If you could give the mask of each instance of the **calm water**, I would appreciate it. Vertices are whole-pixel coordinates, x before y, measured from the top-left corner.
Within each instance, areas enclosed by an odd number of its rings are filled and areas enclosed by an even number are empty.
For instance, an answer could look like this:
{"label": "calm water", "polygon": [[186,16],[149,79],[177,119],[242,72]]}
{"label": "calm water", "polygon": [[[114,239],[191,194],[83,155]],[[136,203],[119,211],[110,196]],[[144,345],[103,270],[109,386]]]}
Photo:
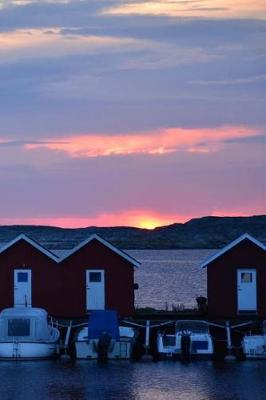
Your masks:
{"label": "calm water", "polygon": [[[167,361],[154,363],[150,360],[143,360],[137,363],[122,361],[110,362],[106,365],[99,365],[93,361],[77,361],[74,365],[64,359],[55,361],[23,362],[0,362],[0,400],[133,400],[266,400],[266,361],[252,361],[238,362],[218,365],[211,362],[196,362],[186,365],[176,362]],[[194,306],[196,295],[206,295],[206,272],[199,269],[199,264],[214,251],[209,250],[179,250],[177,251],[130,251],[132,255],[142,262],[142,266],[136,274],[136,281],[141,285],[136,298],[138,306],[152,306],[158,308],[164,308],[166,303],[176,305],[182,303],[186,305]]]}
{"label": "calm water", "polygon": [[168,361],[156,363],[145,361],[134,363],[121,361],[111,362],[107,365],[99,366],[95,361],[80,361],[73,365],[61,360],[62,361],[32,362],[1,362],[0,367],[0,377],[1,381],[0,392],[0,400],[83,400],[87,399],[98,400],[264,400],[266,396],[266,365],[262,362],[247,362],[216,365],[211,362],[195,362],[188,365]]}
{"label": "calm water", "polygon": [[216,252],[216,250],[136,250],[127,252],[132,256],[142,263],[141,266],[135,274],[135,280],[139,285],[139,290],[136,291],[136,307],[145,307],[150,306],[157,309],[165,309],[167,302],[169,310],[172,308],[172,304],[181,306],[192,307],[196,306],[195,298],[200,295],[206,296],[206,269],[200,269],[200,264],[207,258]]}

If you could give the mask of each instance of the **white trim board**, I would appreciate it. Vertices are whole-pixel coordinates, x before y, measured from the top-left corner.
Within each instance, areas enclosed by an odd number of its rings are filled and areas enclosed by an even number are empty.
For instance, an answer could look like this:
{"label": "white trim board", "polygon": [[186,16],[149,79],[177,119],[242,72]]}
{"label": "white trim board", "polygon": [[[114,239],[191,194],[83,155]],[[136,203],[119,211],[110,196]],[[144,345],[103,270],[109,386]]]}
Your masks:
{"label": "white trim board", "polygon": [[266,250],[266,246],[265,246],[259,241],[247,233],[245,233],[235,240],[227,245],[212,256],[210,257],[206,260],[200,265],[200,268],[204,268],[208,266],[213,261],[221,256],[237,245],[244,240],[248,240],[255,244],[257,246],[264,250]]}

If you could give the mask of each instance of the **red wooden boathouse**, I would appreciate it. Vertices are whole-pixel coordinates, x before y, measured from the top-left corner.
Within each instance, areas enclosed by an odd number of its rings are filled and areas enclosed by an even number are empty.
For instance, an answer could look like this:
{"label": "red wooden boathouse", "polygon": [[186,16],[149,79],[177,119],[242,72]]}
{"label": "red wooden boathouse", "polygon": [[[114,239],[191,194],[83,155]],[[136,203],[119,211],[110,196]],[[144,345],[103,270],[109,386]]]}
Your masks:
{"label": "red wooden boathouse", "polygon": [[17,237],[0,249],[0,309],[16,306],[29,306],[45,308],[51,316],[63,318],[77,318],[86,316],[88,310],[97,309],[116,309],[121,316],[131,316],[134,311],[134,269],[140,265],[137,261],[97,235],[93,235],[76,247],[68,252],[62,257],[58,256],[27,236],[22,234]]}
{"label": "red wooden boathouse", "polygon": [[266,247],[260,242],[248,234],[245,234],[240,237],[219,251],[203,263],[201,267],[203,268],[207,267],[207,283],[208,313],[210,317],[236,318],[242,315],[256,315],[257,317],[266,318]]}

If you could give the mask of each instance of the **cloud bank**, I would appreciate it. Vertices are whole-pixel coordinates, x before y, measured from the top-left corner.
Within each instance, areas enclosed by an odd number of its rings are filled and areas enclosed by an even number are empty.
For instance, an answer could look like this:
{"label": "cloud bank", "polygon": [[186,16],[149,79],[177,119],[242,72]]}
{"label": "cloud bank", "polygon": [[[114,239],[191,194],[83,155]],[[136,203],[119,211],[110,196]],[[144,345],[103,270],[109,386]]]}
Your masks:
{"label": "cloud bank", "polygon": [[61,151],[66,153],[72,157],[100,157],[137,154],[162,155],[169,153],[178,151],[207,153],[220,150],[227,141],[248,138],[259,135],[259,131],[245,127],[233,126],[235,127],[218,127],[214,129],[193,129],[171,128],[156,132],[150,133],[146,133],[119,135],[77,135],[70,137],[61,138],[62,142],[58,139],[48,142],[24,144],[27,150],[33,150],[41,148],[56,151]]}

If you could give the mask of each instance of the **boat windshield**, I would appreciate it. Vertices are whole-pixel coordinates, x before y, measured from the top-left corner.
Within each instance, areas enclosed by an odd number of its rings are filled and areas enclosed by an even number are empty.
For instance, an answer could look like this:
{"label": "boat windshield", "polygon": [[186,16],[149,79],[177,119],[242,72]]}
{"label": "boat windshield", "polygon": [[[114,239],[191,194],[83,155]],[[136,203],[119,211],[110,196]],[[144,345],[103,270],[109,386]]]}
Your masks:
{"label": "boat windshield", "polygon": [[17,319],[8,319],[8,336],[13,337],[23,337],[30,336],[30,319],[20,318],[21,319],[15,318]]}
{"label": "boat windshield", "polygon": [[209,328],[207,324],[205,322],[201,321],[178,321],[176,324],[176,331],[187,331],[195,333],[207,333],[209,332]]}

